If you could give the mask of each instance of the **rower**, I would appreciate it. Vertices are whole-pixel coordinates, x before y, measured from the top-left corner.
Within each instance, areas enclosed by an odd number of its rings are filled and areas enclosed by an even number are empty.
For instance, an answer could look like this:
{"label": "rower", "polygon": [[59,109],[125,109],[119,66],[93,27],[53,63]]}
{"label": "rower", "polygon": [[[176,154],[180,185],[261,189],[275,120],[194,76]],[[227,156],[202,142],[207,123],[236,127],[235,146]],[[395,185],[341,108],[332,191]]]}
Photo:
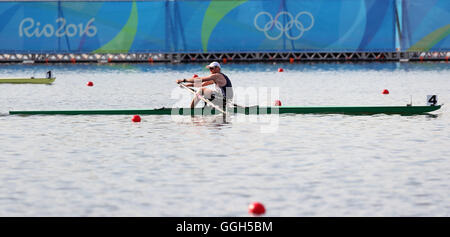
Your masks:
{"label": "rower", "polygon": [[50,71],[48,71],[46,75],[48,79],[52,78],[52,72]]}
{"label": "rower", "polygon": [[[200,87],[196,94],[209,100],[213,103],[223,108],[225,108],[227,104],[231,104],[233,97],[233,93],[232,84],[230,80],[226,75],[221,72],[221,65],[217,62],[213,62],[206,66],[210,71],[211,75],[204,77],[199,77],[187,79],[182,79],[175,81],[179,84],[184,82],[187,87]],[[193,108],[197,105],[200,100],[197,95],[193,97],[190,107]],[[216,85],[214,90],[206,87],[206,86],[214,84]]]}

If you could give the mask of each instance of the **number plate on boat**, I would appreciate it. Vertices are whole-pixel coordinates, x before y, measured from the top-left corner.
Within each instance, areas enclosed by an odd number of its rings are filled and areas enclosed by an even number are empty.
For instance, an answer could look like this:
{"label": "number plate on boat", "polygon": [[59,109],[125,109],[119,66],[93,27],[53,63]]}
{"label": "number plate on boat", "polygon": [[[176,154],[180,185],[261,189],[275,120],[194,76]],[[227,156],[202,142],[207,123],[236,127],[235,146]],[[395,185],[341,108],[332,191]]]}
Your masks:
{"label": "number plate on boat", "polygon": [[433,106],[437,104],[437,95],[427,95],[427,105],[429,106]]}

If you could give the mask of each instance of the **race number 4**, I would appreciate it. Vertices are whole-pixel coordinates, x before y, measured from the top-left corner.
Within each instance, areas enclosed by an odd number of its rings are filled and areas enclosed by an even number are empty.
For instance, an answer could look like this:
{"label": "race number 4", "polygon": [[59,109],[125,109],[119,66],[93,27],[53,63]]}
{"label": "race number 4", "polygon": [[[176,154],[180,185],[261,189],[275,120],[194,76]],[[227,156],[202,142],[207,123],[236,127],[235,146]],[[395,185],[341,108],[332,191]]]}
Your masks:
{"label": "race number 4", "polygon": [[437,95],[427,95],[427,105],[429,106],[433,106],[437,104]]}

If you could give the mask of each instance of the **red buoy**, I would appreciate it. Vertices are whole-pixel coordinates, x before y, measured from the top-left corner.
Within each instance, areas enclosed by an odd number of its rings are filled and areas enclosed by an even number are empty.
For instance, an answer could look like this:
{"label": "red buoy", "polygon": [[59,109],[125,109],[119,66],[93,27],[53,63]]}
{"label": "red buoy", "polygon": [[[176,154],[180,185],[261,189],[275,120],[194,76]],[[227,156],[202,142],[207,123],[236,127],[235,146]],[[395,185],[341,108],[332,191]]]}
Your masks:
{"label": "red buoy", "polygon": [[92,81],[90,81],[85,85],[92,87],[94,85]]}
{"label": "red buoy", "polygon": [[194,73],[193,78],[197,78],[198,76],[199,75],[195,74]]}
{"label": "red buoy", "polygon": [[278,72],[283,72],[285,70],[282,68],[278,68]]}
{"label": "red buoy", "polygon": [[138,115],[134,115],[132,119],[133,122],[141,122],[141,117]]}
{"label": "red buoy", "polygon": [[264,205],[258,202],[255,202],[250,204],[248,210],[250,214],[258,216],[261,215],[263,215],[265,212],[266,211]]}
{"label": "red buoy", "polygon": [[382,94],[389,94],[389,91],[386,89],[385,88],[382,92]]}
{"label": "red buoy", "polygon": [[280,100],[275,100],[274,103],[275,106],[281,106],[282,104]]}

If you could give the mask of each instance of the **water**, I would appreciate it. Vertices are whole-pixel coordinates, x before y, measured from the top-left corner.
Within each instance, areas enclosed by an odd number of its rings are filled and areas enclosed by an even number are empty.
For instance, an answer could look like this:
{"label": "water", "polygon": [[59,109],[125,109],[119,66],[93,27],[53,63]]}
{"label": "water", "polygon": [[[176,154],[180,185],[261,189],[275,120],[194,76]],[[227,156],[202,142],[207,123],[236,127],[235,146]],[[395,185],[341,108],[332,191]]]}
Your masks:
{"label": "water", "polygon": [[[435,112],[435,116],[409,116],[387,115],[361,116],[333,115],[285,115],[264,117],[252,116],[231,116],[225,124],[220,117],[198,117],[142,116],[142,123],[131,123],[131,116],[9,116],[8,110],[116,109],[169,107],[175,104],[187,106],[190,94],[175,86],[174,80],[198,74],[202,76],[208,73],[201,64],[170,65],[166,64],[78,65],[0,65],[0,77],[43,76],[50,68],[57,78],[53,85],[16,85],[0,84],[0,216],[248,216],[247,207],[251,202],[258,201],[266,205],[267,216],[450,216],[450,121],[448,105]],[[404,105],[412,100],[414,105],[425,105],[426,95],[437,94],[440,104],[450,101],[449,66],[445,63],[374,63],[330,64],[226,64],[224,70],[236,88],[279,89],[280,100],[286,106],[355,105]],[[264,103],[265,96],[261,101],[237,96],[236,101],[242,104]],[[86,81],[94,81],[94,87],[86,87]],[[391,95],[380,94],[387,87]],[[278,74],[277,67],[283,67],[286,71]]]}

